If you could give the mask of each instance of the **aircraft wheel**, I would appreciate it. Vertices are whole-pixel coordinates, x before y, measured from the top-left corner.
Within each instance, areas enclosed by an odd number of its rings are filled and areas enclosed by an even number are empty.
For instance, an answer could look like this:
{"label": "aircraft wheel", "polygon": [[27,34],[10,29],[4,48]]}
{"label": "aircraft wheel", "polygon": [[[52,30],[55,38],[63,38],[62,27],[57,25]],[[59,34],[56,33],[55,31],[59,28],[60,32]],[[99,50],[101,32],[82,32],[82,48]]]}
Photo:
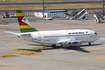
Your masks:
{"label": "aircraft wheel", "polygon": [[89,42],[89,46],[91,46],[91,42]]}
{"label": "aircraft wheel", "polygon": [[70,47],[61,45],[62,48],[64,49],[68,49]]}
{"label": "aircraft wheel", "polygon": [[66,47],[60,46],[64,49],[68,49],[68,47]]}
{"label": "aircraft wheel", "polygon": [[53,44],[52,47],[55,48],[56,48],[56,44]]}
{"label": "aircraft wheel", "polygon": [[62,47],[63,49],[67,49],[67,47]]}

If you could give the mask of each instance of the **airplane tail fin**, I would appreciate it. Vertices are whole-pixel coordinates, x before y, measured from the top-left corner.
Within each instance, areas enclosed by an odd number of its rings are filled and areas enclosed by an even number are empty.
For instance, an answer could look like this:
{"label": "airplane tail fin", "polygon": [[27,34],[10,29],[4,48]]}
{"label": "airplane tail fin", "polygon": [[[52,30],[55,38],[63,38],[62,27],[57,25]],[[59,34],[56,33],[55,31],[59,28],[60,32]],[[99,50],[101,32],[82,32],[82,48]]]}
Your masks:
{"label": "airplane tail fin", "polygon": [[33,27],[28,20],[24,15],[21,10],[16,10],[17,18],[18,20],[21,33],[30,32],[34,32],[39,31]]}

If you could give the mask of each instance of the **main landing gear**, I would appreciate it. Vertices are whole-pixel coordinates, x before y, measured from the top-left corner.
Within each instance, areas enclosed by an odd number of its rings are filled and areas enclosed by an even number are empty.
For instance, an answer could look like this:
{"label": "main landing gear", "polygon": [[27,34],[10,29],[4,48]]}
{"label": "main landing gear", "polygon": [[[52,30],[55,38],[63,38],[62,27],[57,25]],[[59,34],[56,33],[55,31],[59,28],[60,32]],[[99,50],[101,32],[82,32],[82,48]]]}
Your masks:
{"label": "main landing gear", "polygon": [[66,44],[66,46],[62,45],[60,46],[64,49],[68,49],[72,47],[71,46],[67,46]]}
{"label": "main landing gear", "polygon": [[56,48],[56,44],[53,44],[52,47],[55,48]]}
{"label": "main landing gear", "polygon": [[89,42],[89,46],[91,46],[91,42]]}

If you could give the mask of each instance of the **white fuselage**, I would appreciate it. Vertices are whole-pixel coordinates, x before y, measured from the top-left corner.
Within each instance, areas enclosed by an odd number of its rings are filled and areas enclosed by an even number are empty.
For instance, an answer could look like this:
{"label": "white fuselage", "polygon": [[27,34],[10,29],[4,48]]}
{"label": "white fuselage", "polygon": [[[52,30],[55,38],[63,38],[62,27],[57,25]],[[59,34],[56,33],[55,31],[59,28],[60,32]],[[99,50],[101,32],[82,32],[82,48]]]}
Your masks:
{"label": "white fuselage", "polygon": [[21,38],[32,41],[37,43],[44,44],[56,44],[61,42],[65,42],[66,41],[76,39],[74,40],[81,41],[83,43],[92,42],[97,41],[95,40],[99,39],[100,36],[98,34],[91,30],[81,29],[76,29],[72,30],[61,30],[47,31],[43,31],[31,32],[27,34],[29,34],[31,35],[23,36],[20,35],[25,34],[27,33],[20,33],[18,36]]}

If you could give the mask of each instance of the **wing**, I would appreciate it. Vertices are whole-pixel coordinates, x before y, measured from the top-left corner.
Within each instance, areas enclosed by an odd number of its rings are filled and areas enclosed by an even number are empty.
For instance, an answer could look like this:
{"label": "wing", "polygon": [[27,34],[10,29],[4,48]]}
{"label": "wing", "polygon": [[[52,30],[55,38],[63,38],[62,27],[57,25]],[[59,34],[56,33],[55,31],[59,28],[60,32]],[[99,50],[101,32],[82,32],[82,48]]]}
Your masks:
{"label": "wing", "polygon": [[71,39],[64,40],[56,42],[60,44],[64,47],[77,46],[81,46],[82,42],[81,40],[76,40],[75,38],[71,38]]}

